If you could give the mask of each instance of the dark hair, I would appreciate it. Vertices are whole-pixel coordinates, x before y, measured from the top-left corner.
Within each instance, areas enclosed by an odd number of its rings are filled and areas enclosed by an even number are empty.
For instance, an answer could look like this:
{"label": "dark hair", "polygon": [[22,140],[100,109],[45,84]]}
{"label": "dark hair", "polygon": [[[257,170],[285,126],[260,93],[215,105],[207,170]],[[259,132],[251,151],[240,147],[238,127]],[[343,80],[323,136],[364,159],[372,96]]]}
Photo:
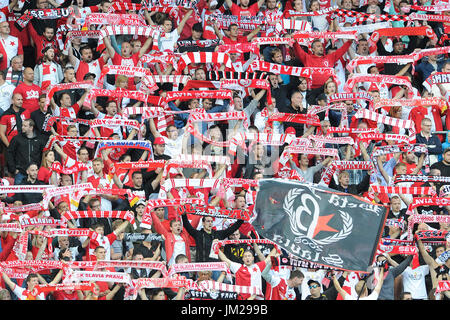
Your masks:
{"label": "dark hair", "polygon": [[300,278],[304,278],[304,274],[299,270],[295,270],[291,271],[289,278],[290,279],[296,278],[296,277]]}
{"label": "dark hair", "polygon": [[199,23],[195,23],[192,27],[192,30],[195,31],[199,32],[203,32],[202,22],[201,24],[201,22],[197,22]]}

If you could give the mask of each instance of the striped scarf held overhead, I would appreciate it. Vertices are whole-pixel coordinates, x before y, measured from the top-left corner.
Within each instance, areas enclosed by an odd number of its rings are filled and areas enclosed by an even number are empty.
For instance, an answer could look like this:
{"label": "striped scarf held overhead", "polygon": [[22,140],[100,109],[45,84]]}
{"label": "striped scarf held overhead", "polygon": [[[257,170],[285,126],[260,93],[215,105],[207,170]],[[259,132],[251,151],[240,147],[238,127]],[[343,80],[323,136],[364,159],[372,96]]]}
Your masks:
{"label": "striped scarf held overhead", "polygon": [[176,67],[177,72],[180,74],[182,73],[186,66],[192,63],[206,63],[218,65],[224,65],[228,68],[231,68],[232,64],[231,60],[229,57],[229,55],[223,52],[188,52],[180,55],[178,63]]}

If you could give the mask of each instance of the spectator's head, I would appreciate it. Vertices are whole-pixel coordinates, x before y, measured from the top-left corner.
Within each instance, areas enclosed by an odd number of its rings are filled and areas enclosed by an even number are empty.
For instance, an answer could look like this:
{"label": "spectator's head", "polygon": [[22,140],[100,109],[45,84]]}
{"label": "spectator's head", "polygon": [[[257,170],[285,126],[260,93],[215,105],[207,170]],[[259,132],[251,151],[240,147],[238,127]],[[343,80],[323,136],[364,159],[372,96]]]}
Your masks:
{"label": "spectator's head", "polygon": [[[117,233],[117,231],[116,230],[121,226],[124,221],[125,220],[119,219],[112,221],[111,227],[113,232],[115,231]],[[123,240],[125,231],[126,230],[122,230],[123,231],[119,231],[121,232],[117,234],[117,238],[119,240]]]}
{"label": "spectator's head", "polygon": [[310,279],[307,284],[310,291],[310,295],[314,298],[316,298],[320,297],[321,291],[321,285],[318,281]]}
{"label": "spectator's head", "polygon": [[[319,56],[323,56],[324,54],[324,47],[322,41],[318,39],[315,39],[311,44],[311,50],[314,55]],[[351,0],[347,0],[349,1]]]}
{"label": "spectator's head", "polygon": [[380,74],[378,67],[376,65],[372,65],[374,66],[370,66],[367,70],[367,73],[370,74]]}
{"label": "spectator's head", "polygon": [[445,72],[450,72],[450,61],[446,61],[442,66],[442,70],[440,71]]}
{"label": "spectator's head", "polygon": [[242,260],[244,265],[246,266],[250,266],[254,264],[254,256],[253,251],[249,250],[245,250],[242,256]]}
{"label": "spectator's head", "polygon": [[308,81],[307,79],[303,77],[299,77],[298,80],[299,80],[298,87],[297,87],[299,91],[304,92],[306,92],[308,88]]}
{"label": "spectator's head", "polygon": [[102,158],[101,157],[97,157],[92,160],[92,167],[95,174],[98,175],[103,176],[104,163]]}
{"label": "spectator's head", "polygon": [[291,106],[295,109],[299,109],[303,107],[303,96],[300,91],[294,91],[291,96],[290,101],[291,99]]}
{"label": "spectator's head", "polygon": [[48,0],[36,0],[36,8],[39,9],[45,9],[49,8],[49,5]]}
{"label": "spectator's head", "polygon": [[406,164],[402,162],[398,162],[395,166],[394,168],[397,175],[400,175],[407,174],[407,166]]}
{"label": "spectator's head", "polygon": [[345,188],[346,188],[350,185],[349,184],[350,179],[348,171],[341,171],[338,176],[338,181],[341,186]]}
{"label": "spectator's head", "polygon": [[[238,25],[234,23],[230,24],[230,25],[228,29],[229,33],[230,38],[231,37],[237,37],[239,33]],[[248,0],[244,0],[247,1],[248,4]],[[241,4],[242,6],[242,1]]]}
{"label": "spectator's head", "polygon": [[11,60],[11,66],[13,71],[21,71],[23,66],[23,57],[21,56],[14,56]]}
{"label": "spectator's head", "polygon": [[201,281],[205,281],[212,280],[212,271],[198,271],[197,274],[197,282],[200,283]]}
{"label": "spectator's head", "polygon": [[87,45],[84,45],[80,47],[79,51],[81,56],[81,60],[87,63],[90,63],[93,59],[93,54],[92,49],[91,47]]}
{"label": "spectator's head", "polygon": [[133,186],[136,188],[141,188],[143,184],[143,175],[141,171],[134,171],[132,174],[132,178]]}
{"label": "spectator's head", "polygon": [[271,58],[273,62],[279,64],[283,63],[283,54],[281,49],[277,47],[271,50]]}
{"label": "spectator's head", "polygon": [[170,229],[173,234],[177,236],[179,236],[181,234],[182,228],[181,221],[177,220],[171,220],[170,223]]}
{"label": "spectator's head", "polygon": [[394,212],[399,212],[401,208],[402,204],[402,202],[399,196],[398,195],[394,195],[390,198],[390,202],[391,210]]}
{"label": "spectator's head", "polygon": [[206,73],[204,69],[202,68],[197,68],[195,71],[194,76],[195,80],[199,80],[203,81],[206,80]]}
{"label": "spectator's head", "polygon": [[33,163],[27,167],[26,171],[28,178],[29,181],[33,181],[33,182],[37,180],[38,172],[38,168],[37,164]]}
{"label": "spectator's head", "polygon": [[324,89],[324,93],[329,96],[330,95],[337,93],[337,83],[332,80],[328,80],[325,85]]}
{"label": "spectator's head", "polygon": [[192,110],[193,109],[199,108],[199,100],[197,99],[190,99],[187,104],[188,109]]}
{"label": "spectator's head", "polygon": [[32,83],[34,79],[34,72],[33,68],[28,67],[24,69],[23,74],[23,78],[24,82]]}
{"label": "spectator's head", "polygon": [[298,12],[302,12],[304,11],[303,4],[303,0],[295,0],[292,2],[292,6],[294,10]]}
{"label": "spectator's head", "polygon": [[243,101],[241,97],[238,95],[234,95],[233,99],[234,105],[235,110],[240,111],[242,111],[244,107],[243,105]]}
{"label": "spectator's head", "polygon": [[163,155],[165,151],[165,148],[166,144],[164,138],[160,137],[156,137],[154,140],[153,145],[153,147],[155,155]]}
{"label": "spectator's head", "polygon": [[57,203],[56,207],[58,212],[61,214],[65,213],[65,212],[69,211],[70,208],[68,203],[65,201],[59,201],[61,202]]}
{"label": "spectator's head", "polygon": [[432,125],[432,121],[428,118],[424,118],[421,122],[421,133],[428,135],[431,134]]}
{"label": "spectator's head", "polygon": [[234,208],[239,209],[244,209],[246,208],[246,204],[245,195],[241,194],[239,194],[235,196],[234,204]]}
{"label": "spectator's head", "polygon": [[189,261],[188,257],[184,254],[178,254],[175,258],[175,263],[178,264],[189,263]]}
{"label": "spectator's head", "polygon": [[88,81],[86,80],[95,81],[96,77],[97,76],[93,73],[87,73],[83,76],[83,80]]}
{"label": "spectator's head", "polygon": [[168,125],[166,131],[168,139],[172,140],[176,140],[177,139],[179,134],[177,129],[176,126],[172,125]]}
{"label": "spectator's head", "polygon": [[277,0],[266,0],[266,8],[270,10],[272,10],[276,8],[277,8]]}
{"label": "spectator's head", "polygon": [[54,27],[46,26],[44,30],[43,35],[48,41],[51,41],[53,38],[55,34],[55,29],[53,28]]}
{"label": "spectator's head", "polygon": [[399,54],[403,53],[405,46],[405,45],[401,38],[396,38],[392,40],[393,46],[393,51],[395,54]]}
{"label": "spectator's head", "polygon": [[55,160],[55,154],[53,150],[45,150],[44,152],[43,150],[41,161],[41,167],[43,167],[49,169]]}
{"label": "spectator's head", "polygon": [[118,110],[117,103],[115,100],[111,100],[107,102],[105,107],[106,113],[109,116],[113,117],[117,114]]}
{"label": "spectator's head", "polygon": [[0,34],[3,36],[8,36],[10,33],[10,28],[9,23],[8,21],[4,21],[0,23]]}
{"label": "spectator's head", "polygon": [[124,75],[118,75],[115,82],[115,87],[118,88],[127,89],[128,85],[128,77],[127,77]]}
{"label": "spectator's head", "polygon": [[142,47],[142,42],[138,39],[134,39],[130,41],[130,44],[132,48],[132,53],[135,54],[133,53],[138,53]]}
{"label": "spectator's head", "polygon": [[167,18],[163,20],[162,26],[165,33],[169,33],[173,30],[172,29],[173,24],[171,19],[169,18]]}
{"label": "spectator's head", "polygon": [[203,109],[208,110],[210,110],[214,105],[214,100],[209,98],[206,98],[202,100],[202,105]]}
{"label": "spectator's head", "polygon": [[103,223],[95,223],[91,228],[98,234],[102,236],[104,236],[104,233],[105,229]]}
{"label": "spectator's head", "polygon": [[167,300],[167,297],[163,289],[159,288],[155,289],[153,289],[150,295],[150,300]]}
{"label": "spectator's head", "polygon": [[112,4],[112,2],[108,0],[102,0],[100,3],[100,8],[101,12],[105,13],[109,13],[108,12]]}
{"label": "spectator's head", "polygon": [[72,100],[70,94],[66,92],[64,92],[60,95],[59,100],[59,104],[61,108],[68,108],[72,106]]}
{"label": "spectator's head", "polygon": [[63,72],[64,78],[65,81],[69,83],[74,82],[76,82],[75,72],[74,67],[69,65],[65,67]]}
{"label": "spectator's head", "polygon": [[71,137],[76,137],[78,134],[78,130],[76,125],[74,124],[72,124],[67,127],[67,135]]}
{"label": "spectator's head", "polygon": [[331,126],[331,124],[329,120],[323,120],[320,122],[321,126],[321,130],[324,135],[326,135],[328,131],[328,130]]}
{"label": "spectator's head", "polygon": [[82,146],[77,152],[77,156],[79,161],[85,163],[87,163],[89,159],[89,153],[88,149],[84,146]]}
{"label": "spectator's head", "polygon": [[203,30],[202,23],[200,22],[196,23],[192,26],[192,39],[195,40],[200,40],[202,36],[203,32]]}
{"label": "spectator's head", "polygon": [[293,288],[297,287],[301,285],[304,279],[304,274],[299,270],[292,270],[290,273],[288,281],[289,287]]}
{"label": "spectator's head", "polygon": [[202,219],[202,225],[204,230],[209,233],[212,231],[213,223],[214,220],[213,217],[209,216],[203,216]]}
{"label": "spectator's head", "polygon": [[94,255],[95,255],[97,261],[105,260],[106,258],[106,249],[102,246],[97,246],[94,251]]}
{"label": "spectator's head", "polygon": [[358,42],[357,47],[357,53],[364,56],[369,54],[369,47],[368,40],[364,39],[360,39]]}
{"label": "spectator's head", "polygon": [[450,165],[450,147],[448,148],[446,148],[443,153],[443,158],[442,160],[444,164],[449,165]]}
{"label": "spectator's head", "polygon": [[24,119],[26,120],[22,121],[22,133],[27,136],[32,136],[34,133],[35,124],[34,120],[30,119]]}
{"label": "spectator's head", "polygon": [[88,203],[89,208],[93,211],[100,211],[101,209],[101,202],[99,198],[91,198]]}
{"label": "spectator's head", "polygon": [[68,174],[61,174],[60,180],[61,182],[61,186],[66,186],[73,185],[73,182],[72,175]]}
{"label": "spectator's head", "polygon": [[132,53],[132,47],[130,43],[126,41],[124,41],[121,46],[121,55],[126,58],[131,57]]}
{"label": "spectator's head", "polygon": [[1,289],[0,292],[0,300],[12,300],[10,293],[7,289]]}
{"label": "spectator's head", "polygon": [[36,273],[30,273],[26,278],[25,283],[26,281],[27,289],[30,291],[32,291],[36,285],[39,285],[39,279]]}
{"label": "spectator's head", "polygon": [[249,2],[251,1],[247,0],[243,0],[241,1],[240,2],[240,7],[244,9],[248,8],[249,6]]}
{"label": "spectator's head", "polygon": [[54,60],[55,56],[55,52],[54,48],[50,46],[46,46],[42,51],[43,55],[43,61],[47,61],[50,62]]}
{"label": "spectator's head", "polygon": [[412,300],[412,294],[409,292],[402,292],[401,295],[400,300]]}
{"label": "spectator's head", "polygon": [[233,240],[239,240],[241,236],[241,234],[239,230],[236,230],[236,231],[229,235],[228,238],[228,239]]}
{"label": "spectator's head", "polygon": [[164,207],[158,207],[160,208],[155,208],[154,210],[155,214],[160,220],[164,220],[165,211]]}

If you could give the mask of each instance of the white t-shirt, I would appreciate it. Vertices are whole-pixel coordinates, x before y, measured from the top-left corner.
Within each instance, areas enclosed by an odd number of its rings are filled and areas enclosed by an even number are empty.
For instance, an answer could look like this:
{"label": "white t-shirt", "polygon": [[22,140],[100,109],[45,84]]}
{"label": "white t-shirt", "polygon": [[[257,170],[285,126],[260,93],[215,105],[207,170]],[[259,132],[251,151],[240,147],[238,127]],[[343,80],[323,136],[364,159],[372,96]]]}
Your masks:
{"label": "white t-shirt", "polygon": [[162,136],[164,140],[166,145],[165,149],[164,154],[169,156],[173,158],[179,155],[182,151],[183,136],[182,134],[177,137],[177,139],[173,140],[166,137]]}
{"label": "white t-shirt", "polygon": [[5,111],[9,108],[11,104],[11,100],[15,86],[9,83],[5,82],[4,84],[0,86],[0,108],[4,111]]}
{"label": "white t-shirt", "polygon": [[428,265],[423,265],[413,269],[409,265],[402,274],[403,278],[403,288],[404,292],[410,292],[413,299],[428,299],[428,295],[426,289],[425,276],[429,274],[429,269]]}
{"label": "white t-shirt", "polygon": [[357,297],[347,294],[344,299],[345,300],[377,300],[379,295],[378,292],[374,291],[371,294],[365,297],[361,297],[358,299]]}
{"label": "white t-shirt", "polygon": [[179,38],[179,35],[177,29],[174,29],[173,31],[169,33],[165,33],[165,37],[159,37],[158,41],[158,45],[159,51],[163,52],[163,51],[167,50],[174,51],[174,48]]}
{"label": "white t-shirt", "polygon": [[186,254],[186,244],[182,237],[178,235],[174,235],[175,241],[173,252],[172,256],[169,262],[169,265],[171,265],[176,262],[175,261],[176,257],[180,254]]}

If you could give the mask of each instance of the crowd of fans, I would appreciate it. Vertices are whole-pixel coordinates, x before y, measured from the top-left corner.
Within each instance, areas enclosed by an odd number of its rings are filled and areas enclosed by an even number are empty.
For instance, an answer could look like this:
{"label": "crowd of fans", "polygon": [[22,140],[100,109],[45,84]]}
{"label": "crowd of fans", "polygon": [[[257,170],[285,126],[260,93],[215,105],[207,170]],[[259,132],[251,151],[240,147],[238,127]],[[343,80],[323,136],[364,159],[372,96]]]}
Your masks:
{"label": "crowd of fans", "polygon": [[[444,240],[450,225],[446,222],[418,223],[412,232],[440,230],[444,236],[437,245],[417,238],[412,244],[418,248],[419,266],[413,264],[413,256],[390,252],[379,254],[367,274],[307,264],[301,267],[280,263],[285,251],[266,243],[257,243],[258,235],[248,221],[184,213],[179,206],[149,205],[153,200],[199,198],[208,206],[253,212],[258,187],[248,182],[268,178],[292,179],[323,185],[324,172],[337,161],[372,162],[374,168],[338,169],[327,186],[334,190],[353,194],[390,208],[383,238],[407,241],[408,208],[414,197],[430,195],[374,192],[370,186],[406,186],[395,181],[399,175],[438,176],[433,182],[412,181],[407,186],[431,187],[440,199],[448,195],[445,178],[450,176],[450,143],[447,132],[450,119],[447,106],[449,81],[427,83],[431,76],[449,74],[447,27],[450,4],[424,0],[310,1],[245,0],[153,1],[111,2],[107,0],[17,0],[0,2],[0,73],[1,205],[0,299],[85,300],[114,300],[215,299],[218,295],[199,296],[198,288],[170,285],[140,287],[130,294],[129,281],[86,281],[86,285],[58,291],[58,285],[68,284],[75,270],[124,273],[132,279],[167,279],[163,269],[126,265],[95,265],[96,261],[162,262],[166,271],[181,264],[216,263],[227,268],[177,272],[177,279],[190,279],[199,286],[209,281],[237,286],[228,297],[237,299],[344,300],[398,300],[419,299],[448,300],[450,290],[437,290],[439,283],[447,283],[450,259],[443,260],[450,244]],[[46,237],[56,226],[30,222],[37,218],[61,222],[68,212],[132,212],[133,220],[108,216],[77,217],[67,221],[67,228],[90,231],[84,235]],[[180,184],[168,189],[167,180],[243,178],[241,185],[218,188]],[[103,192],[75,195],[80,189],[49,198],[45,190],[87,184]],[[155,32],[148,35],[122,33],[106,28],[132,24],[152,27]],[[449,207],[445,204],[416,207],[413,214],[447,216]],[[378,115],[412,122],[411,128],[359,116],[364,108]],[[293,141],[324,152],[289,153],[285,162],[286,146]],[[62,261],[68,269],[31,267],[23,261]],[[188,88],[215,94],[185,98],[172,94]],[[374,157],[375,152],[400,145],[424,145],[424,149],[403,148]],[[241,134],[247,134],[234,155],[229,152],[229,141]],[[127,93],[133,91],[168,101],[160,105]],[[227,244],[214,253],[217,240],[250,240]],[[107,68],[117,65],[137,73],[111,73]],[[366,97],[352,95],[335,102],[334,97],[343,93],[366,93]],[[441,17],[437,19],[408,19],[413,13]],[[214,117],[226,113],[244,114],[246,119]],[[363,133],[382,133],[375,139],[360,139]],[[171,80],[144,83],[145,76]],[[426,32],[408,33],[413,27],[426,27]],[[299,67],[310,72],[297,76],[292,69]],[[211,53],[212,61],[201,60],[200,53]],[[150,209],[151,225],[145,224],[145,211]],[[270,62],[270,71],[261,69],[259,62]],[[217,94],[232,91],[231,98],[223,99]],[[414,141],[401,141],[399,136],[410,137],[415,133]],[[164,110],[154,115],[144,110],[159,108]],[[241,287],[258,288],[257,292],[244,292]],[[220,85],[228,80],[238,80],[229,87]],[[349,80],[362,76],[349,90]],[[436,6],[441,10],[424,10],[423,6]],[[178,63],[191,52],[190,62]],[[265,140],[263,133],[272,133],[273,140]],[[398,28],[393,36],[381,32]],[[413,103],[428,98],[436,103]],[[155,167],[131,165],[152,162]],[[185,82],[177,80],[182,75],[191,77]],[[282,72],[273,65],[283,65],[287,71]],[[362,131],[336,131],[345,127]],[[252,84],[260,79],[267,87]],[[382,101],[395,101],[376,108]],[[322,150],[335,150],[333,157]],[[198,114],[203,121],[192,121]]]}

